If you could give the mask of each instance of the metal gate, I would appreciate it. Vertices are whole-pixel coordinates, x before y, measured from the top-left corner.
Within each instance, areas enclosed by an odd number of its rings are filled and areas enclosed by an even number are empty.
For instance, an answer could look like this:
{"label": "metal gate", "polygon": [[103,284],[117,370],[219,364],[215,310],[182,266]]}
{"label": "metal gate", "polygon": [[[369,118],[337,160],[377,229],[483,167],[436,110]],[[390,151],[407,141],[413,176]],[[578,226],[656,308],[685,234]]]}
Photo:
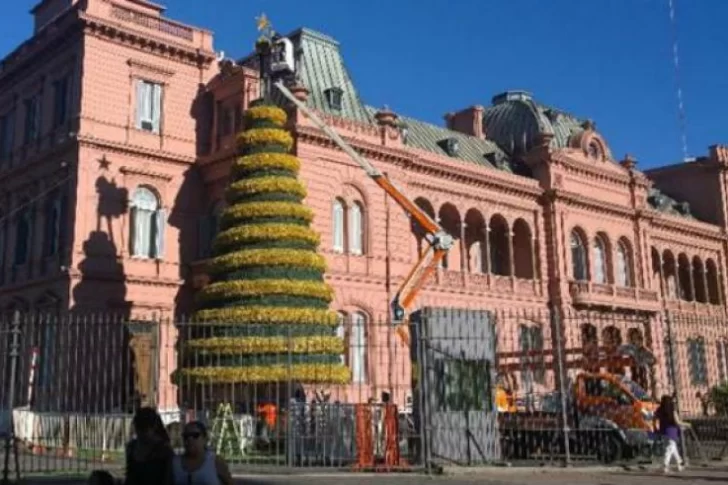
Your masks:
{"label": "metal gate", "polygon": [[412,347],[413,353],[415,386],[415,420],[424,419],[424,463],[436,461],[470,465],[500,460],[500,451],[497,415],[494,399],[496,334],[494,317],[490,312],[479,310],[464,310],[444,308],[424,308],[411,316],[415,336]]}

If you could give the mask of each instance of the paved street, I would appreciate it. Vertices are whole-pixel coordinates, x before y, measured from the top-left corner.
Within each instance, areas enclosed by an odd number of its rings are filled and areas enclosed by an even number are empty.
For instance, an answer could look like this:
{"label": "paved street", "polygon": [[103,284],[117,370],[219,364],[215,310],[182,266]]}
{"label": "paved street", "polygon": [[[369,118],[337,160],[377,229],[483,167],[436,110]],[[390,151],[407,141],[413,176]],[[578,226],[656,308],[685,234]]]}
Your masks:
{"label": "paved street", "polygon": [[[534,469],[494,468],[471,470],[458,470],[454,474],[429,477],[412,474],[302,474],[280,475],[236,475],[236,481],[242,485],[278,485],[299,484],[334,485],[417,485],[422,483],[436,485],[466,485],[475,484],[502,485],[528,485],[537,483],[547,485],[638,485],[720,483],[728,483],[728,467],[720,468],[697,468],[666,477],[659,472],[642,470],[634,471],[595,469],[548,470]],[[84,481],[54,478],[26,480],[27,485],[45,485],[51,483],[62,483],[66,485],[81,485]]]}

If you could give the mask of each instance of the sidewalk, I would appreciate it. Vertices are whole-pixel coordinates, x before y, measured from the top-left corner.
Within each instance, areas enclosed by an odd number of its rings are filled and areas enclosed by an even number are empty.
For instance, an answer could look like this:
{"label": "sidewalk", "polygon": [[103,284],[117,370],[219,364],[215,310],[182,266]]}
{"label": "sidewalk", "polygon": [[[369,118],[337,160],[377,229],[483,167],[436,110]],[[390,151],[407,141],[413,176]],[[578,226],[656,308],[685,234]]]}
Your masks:
{"label": "sidewalk", "polygon": [[[695,467],[680,473],[676,473],[666,476],[658,468],[628,470],[613,468],[571,468],[567,469],[547,468],[479,468],[459,469],[464,472],[439,475],[426,478],[422,475],[410,474],[315,473],[301,473],[293,475],[267,475],[235,474],[235,482],[242,485],[280,485],[310,483],[314,485],[419,485],[425,481],[433,485],[472,485],[476,484],[501,485],[529,485],[534,484],[559,485],[641,485],[710,483],[728,483],[728,467],[723,465],[712,467]],[[84,480],[77,478],[50,477],[46,478],[25,479],[23,483],[29,485],[47,485],[51,484],[78,485],[85,484]]]}

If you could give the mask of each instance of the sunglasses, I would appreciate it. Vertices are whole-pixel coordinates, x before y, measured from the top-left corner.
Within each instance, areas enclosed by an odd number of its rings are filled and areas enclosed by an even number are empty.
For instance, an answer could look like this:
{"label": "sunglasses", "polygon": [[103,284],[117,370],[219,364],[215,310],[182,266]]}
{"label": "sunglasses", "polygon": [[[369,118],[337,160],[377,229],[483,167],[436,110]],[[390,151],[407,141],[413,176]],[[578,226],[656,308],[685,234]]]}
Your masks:
{"label": "sunglasses", "polygon": [[190,432],[188,433],[183,433],[182,437],[186,440],[187,439],[198,439],[201,437],[201,433],[199,432]]}

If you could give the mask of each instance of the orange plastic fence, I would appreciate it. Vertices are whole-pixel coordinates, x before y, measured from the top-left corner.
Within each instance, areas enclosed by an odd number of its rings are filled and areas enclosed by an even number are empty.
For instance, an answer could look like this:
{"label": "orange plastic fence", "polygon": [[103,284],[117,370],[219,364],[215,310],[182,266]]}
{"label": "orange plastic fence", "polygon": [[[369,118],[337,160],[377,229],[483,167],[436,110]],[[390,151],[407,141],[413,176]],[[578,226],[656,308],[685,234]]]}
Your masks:
{"label": "orange plastic fence", "polygon": [[[356,434],[357,456],[356,468],[371,468],[375,466],[375,459],[376,437],[373,430],[375,428],[373,407],[369,404],[357,404],[355,408],[356,416]],[[386,404],[383,409],[384,453],[384,463],[379,463],[385,468],[398,467],[402,465],[398,440],[399,433],[398,424],[398,410],[396,404]]]}
{"label": "orange plastic fence", "polygon": [[399,434],[398,425],[398,412],[396,404],[386,404],[384,412],[385,447],[385,465],[388,467],[396,467],[400,465],[400,453],[398,439]]}
{"label": "orange plastic fence", "polygon": [[374,464],[374,446],[372,428],[372,410],[370,405],[366,404],[358,404],[355,406],[356,420],[356,436],[357,458],[357,468],[363,468],[372,467]]}

